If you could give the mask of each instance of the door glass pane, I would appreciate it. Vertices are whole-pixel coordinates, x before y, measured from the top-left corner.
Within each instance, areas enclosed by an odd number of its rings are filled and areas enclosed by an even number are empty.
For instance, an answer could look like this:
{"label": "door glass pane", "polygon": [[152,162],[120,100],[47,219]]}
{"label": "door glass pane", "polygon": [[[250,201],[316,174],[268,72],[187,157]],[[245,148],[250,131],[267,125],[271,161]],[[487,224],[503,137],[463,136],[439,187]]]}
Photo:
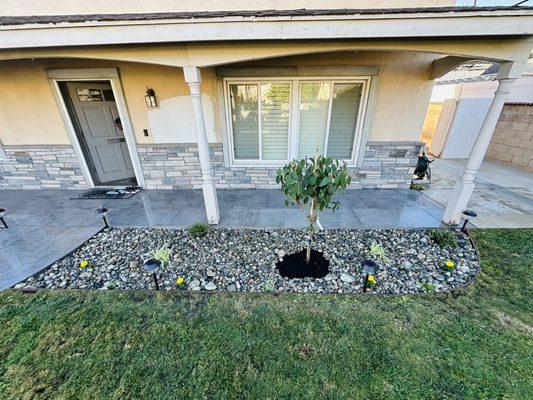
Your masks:
{"label": "door glass pane", "polygon": [[256,84],[229,84],[230,96],[230,104],[233,132],[233,136],[235,155],[235,159],[259,159],[259,140],[258,117],[258,88]]}
{"label": "door glass pane", "polygon": [[322,154],[324,149],[324,145],[326,130],[330,91],[330,82],[324,82],[316,83],[314,82],[301,82],[300,105],[299,143],[298,150],[298,157],[302,158],[306,156],[313,157],[317,153]]}
{"label": "door glass pane", "polygon": [[262,158],[265,160],[286,160],[288,156],[289,108],[290,87],[290,83],[268,83],[266,84],[261,84],[261,127],[262,149]]}
{"label": "door glass pane", "polygon": [[362,84],[357,83],[336,83],[334,86],[334,92],[333,96],[328,139],[327,155],[335,158],[344,159],[349,159],[352,154],[356,126],[359,109],[362,90]]}

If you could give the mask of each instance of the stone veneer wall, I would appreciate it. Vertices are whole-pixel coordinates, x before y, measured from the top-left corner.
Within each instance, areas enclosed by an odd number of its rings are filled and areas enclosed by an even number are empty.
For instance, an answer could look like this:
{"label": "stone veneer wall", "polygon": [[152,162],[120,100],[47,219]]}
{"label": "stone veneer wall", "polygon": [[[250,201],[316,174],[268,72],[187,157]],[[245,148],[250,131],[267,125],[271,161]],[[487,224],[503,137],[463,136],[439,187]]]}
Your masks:
{"label": "stone veneer wall", "polygon": [[533,172],[533,104],[506,104],[503,109],[486,154],[485,158],[521,168],[528,171]]}
{"label": "stone veneer wall", "polygon": [[[353,177],[351,187],[356,188],[408,188],[411,181],[411,176],[417,161],[417,157],[424,143],[419,142],[388,142],[367,142],[362,168],[349,168]],[[137,145],[147,188],[158,189],[193,188],[200,188],[202,183],[196,144],[159,144]],[[215,181],[218,188],[255,188],[259,189],[278,188],[274,180],[277,168],[269,167],[227,167],[224,163],[222,144],[210,144],[211,158],[213,164]]]}
{"label": "stone veneer wall", "polygon": [[68,145],[23,145],[19,146],[2,146],[4,155],[0,153],[0,189],[30,189],[53,188],[83,188],[87,186],[72,146]]}

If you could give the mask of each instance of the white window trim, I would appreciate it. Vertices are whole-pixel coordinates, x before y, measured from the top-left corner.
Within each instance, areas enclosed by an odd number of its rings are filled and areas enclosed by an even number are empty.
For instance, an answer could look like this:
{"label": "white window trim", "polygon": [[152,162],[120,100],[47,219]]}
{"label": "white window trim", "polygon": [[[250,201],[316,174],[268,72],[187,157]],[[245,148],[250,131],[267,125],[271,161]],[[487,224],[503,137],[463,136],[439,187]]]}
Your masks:
{"label": "white window trim", "polygon": [[[226,141],[229,146],[228,150],[230,166],[241,167],[250,167],[265,166],[278,167],[294,159],[298,159],[299,127],[300,82],[332,82],[330,90],[334,91],[334,83],[363,83],[361,102],[359,107],[351,157],[347,159],[341,159],[353,167],[357,165],[363,140],[364,129],[367,124],[366,117],[372,76],[326,76],[306,77],[296,76],[294,77],[249,77],[223,78],[223,88],[226,118]],[[262,160],[261,137],[260,126],[259,130],[259,159],[235,159],[230,99],[229,94],[229,84],[254,83],[258,85],[265,83],[287,83],[291,84],[290,95],[289,131],[288,144],[288,160]],[[328,107],[328,118],[327,129],[324,147],[324,154],[327,150],[329,131],[329,124],[331,116],[332,97],[331,95]],[[259,116],[258,121],[260,125],[260,104],[258,110]]]}

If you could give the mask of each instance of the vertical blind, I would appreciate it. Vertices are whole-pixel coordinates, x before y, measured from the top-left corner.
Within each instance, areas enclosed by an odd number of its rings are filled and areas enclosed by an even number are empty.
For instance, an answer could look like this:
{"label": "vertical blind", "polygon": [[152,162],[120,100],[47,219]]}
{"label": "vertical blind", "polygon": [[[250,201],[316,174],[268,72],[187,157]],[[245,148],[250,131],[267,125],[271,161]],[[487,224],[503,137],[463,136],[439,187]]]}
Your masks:
{"label": "vertical blind", "polygon": [[235,160],[266,160],[283,161],[289,159],[288,149],[289,145],[290,121],[293,114],[299,113],[297,125],[298,158],[323,154],[341,159],[348,159],[352,156],[356,129],[363,90],[363,82],[301,81],[299,87],[299,100],[298,109],[291,109],[291,82],[271,83],[264,82],[248,83],[229,83],[229,88],[234,154]]}
{"label": "vertical blind", "polygon": [[[263,84],[230,84],[231,108],[235,157],[237,159],[285,160],[288,156],[289,109],[290,105],[290,83],[267,83]],[[260,119],[258,116],[260,111]]]}
{"label": "vertical blind", "polygon": [[307,156],[312,157],[318,154],[323,154],[327,124],[327,120],[330,94],[330,82],[324,82],[318,83],[312,82],[305,82],[301,84],[300,97],[300,112],[298,157],[303,158]]}
{"label": "vertical blind", "polygon": [[261,123],[262,157],[263,160],[282,160],[287,159],[288,155],[289,110],[290,104],[290,83],[269,83],[260,85],[261,91]]}
{"label": "vertical blind", "polygon": [[237,159],[259,159],[259,139],[258,116],[258,95],[257,91],[258,89],[256,84],[240,84],[236,85],[230,85],[230,90],[233,133],[235,157]]}
{"label": "vertical blind", "polygon": [[327,155],[339,159],[347,159],[351,157],[352,153],[362,90],[362,84],[346,83],[335,83],[333,93],[328,139],[327,151]]}

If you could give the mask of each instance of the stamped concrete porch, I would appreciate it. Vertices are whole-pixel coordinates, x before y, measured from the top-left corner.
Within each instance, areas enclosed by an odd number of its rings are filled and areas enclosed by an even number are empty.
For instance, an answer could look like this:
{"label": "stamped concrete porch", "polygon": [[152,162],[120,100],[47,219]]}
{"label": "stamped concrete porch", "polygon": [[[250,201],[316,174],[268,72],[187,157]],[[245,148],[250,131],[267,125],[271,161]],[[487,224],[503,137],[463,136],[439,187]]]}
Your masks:
{"label": "stamped concrete porch", "polygon": [[[153,191],[145,190],[129,199],[121,200],[70,200],[81,191],[73,190],[2,190],[0,194],[0,207],[7,209],[6,220],[10,229],[0,231],[0,290],[11,286],[55,261],[87,240],[102,227],[102,221],[93,212],[103,205],[110,210],[109,221],[112,226],[181,228],[206,219],[202,193],[200,190]],[[321,220],[325,228],[371,228],[426,227],[439,226],[443,208],[417,191],[407,190],[349,190],[338,196],[342,206],[335,212],[325,212]],[[299,228],[305,226],[305,218],[298,208],[285,206],[282,194],[276,190],[219,190],[218,194],[221,222],[217,227],[246,227],[253,228],[276,227]]]}

